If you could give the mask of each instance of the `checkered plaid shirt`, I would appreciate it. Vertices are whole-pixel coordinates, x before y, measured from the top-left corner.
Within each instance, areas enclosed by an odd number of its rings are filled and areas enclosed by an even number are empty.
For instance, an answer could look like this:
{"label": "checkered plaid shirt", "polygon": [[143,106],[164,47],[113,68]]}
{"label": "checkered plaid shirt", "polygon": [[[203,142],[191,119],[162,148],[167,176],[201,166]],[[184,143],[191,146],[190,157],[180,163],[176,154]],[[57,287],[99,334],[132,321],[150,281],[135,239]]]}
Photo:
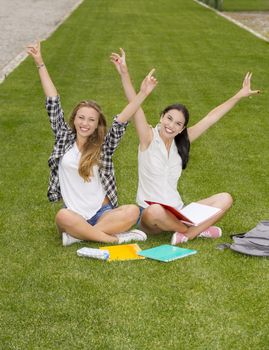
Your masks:
{"label": "checkered plaid shirt", "polygon": [[[59,201],[62,198],[60,188],[58,169],[59,161],[63,156],[73,145],[76,139],[76,135],[64,120],[64,114],[61,105],[59,96],[54,97],[46,97],[46,106],[52,130],[55,136],[55,142],[53,150],[48,161],[48,164],[50,168],[50,176],[48,190],[48,197],[51,202]],[[120,141],[126,129],[128,122],[124,123],[119,123],[114,119],[111,127],[106,135],[102,146],[101,159],[101,164],[99,168],[99,175],[105,192],[113,207],[117,207],[118,203],[117,198],[117,193],[112,156]]]}

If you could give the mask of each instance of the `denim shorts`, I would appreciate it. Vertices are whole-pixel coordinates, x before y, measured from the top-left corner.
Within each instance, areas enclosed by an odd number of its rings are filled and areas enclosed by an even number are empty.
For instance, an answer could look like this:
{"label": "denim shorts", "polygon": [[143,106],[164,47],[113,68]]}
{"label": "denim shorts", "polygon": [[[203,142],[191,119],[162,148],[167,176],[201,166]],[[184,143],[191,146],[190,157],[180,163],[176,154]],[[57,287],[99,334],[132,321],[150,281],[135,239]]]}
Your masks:
{"label": "denim shorts", "polygon": [[138,227],[141,223],[141,219],[144,209],[147,209],[145,208],[144,208],[140,206],[139,207],[139,216],[137,220],[136,224]]}
{"label": "denim shorts", "polygon": [[113,209],[111,204],[110,203],[103,205],[96,213],[96,214],[86,221],[91,225],[94,226],[102,215],[106,212],[111,210]]}

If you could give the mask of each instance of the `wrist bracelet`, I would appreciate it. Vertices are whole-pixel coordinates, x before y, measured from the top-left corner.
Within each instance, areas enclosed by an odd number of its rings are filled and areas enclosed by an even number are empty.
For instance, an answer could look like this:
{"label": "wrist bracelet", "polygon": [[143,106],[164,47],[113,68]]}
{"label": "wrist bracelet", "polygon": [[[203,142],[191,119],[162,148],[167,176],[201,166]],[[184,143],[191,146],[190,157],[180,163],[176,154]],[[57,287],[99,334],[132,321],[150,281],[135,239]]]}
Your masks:
{"label": "wrist bracelet", "polygon": [[39,65],[37,65],[38,70],[39,69],[44,66],[46,65],[43,63]]}

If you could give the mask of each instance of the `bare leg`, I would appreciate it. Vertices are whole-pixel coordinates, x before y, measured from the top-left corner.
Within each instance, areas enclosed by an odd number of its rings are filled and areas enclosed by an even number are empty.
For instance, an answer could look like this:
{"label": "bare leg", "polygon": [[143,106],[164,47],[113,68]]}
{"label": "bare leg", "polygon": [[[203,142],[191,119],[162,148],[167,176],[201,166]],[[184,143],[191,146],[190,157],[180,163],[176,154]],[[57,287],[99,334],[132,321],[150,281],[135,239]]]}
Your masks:
{"label": "bare leg", "polygon": [[139,214],[139,208],[135,205],[124,205],[117,208],[104,213],[99,219],[94,228],[106,233],[107,234],[111,235],[126,231],[130,229],[136,222],[138,218]]}
{"label": "bare leg", "polygon": [[143,212],[141,220],[141,227],[145,232],[154,234],[159,233],[163,231],[173,231],[182,233],[189,239],[193,239],[202,232],[215,223],[226,213],[233,203],[233,199],[229,193],[219,193],[205,199],[198,201],[198,203],[216,207],[222,209],[222,212],[198,226],[193,226],[189,227],[180,222],[176,217],[166,210],[161,206],[156,204],[150,206],[146,208]]}
{"label": "bare leg", "polygon": [[165,231],[176,231],[184,233],[187,231],[187,226],[180,221],[172,214],[168,211],[164,209],[161,205],[157,204],[153,204],[146,208],[143,212],[141,219],[141,226],[142,230],[148,233],[156,234]]}
{"label": "bare leg", "polygon": [[60,232],[66,232],[76,238],[83,240],[93,241],[100,242],[118,242],[118,238],[112,235],[110,235],[91,225],[80,215],[68,209],[60,209],[56,215],[56,223],[58,227]]}
{"label": "bare leg", "polygon": [[222,209],[222,212],[198,226],[190,226],[186,232],[177,231],[183,233],[189,240],[194,238],[209,227],[210,226],[211,226],[215,223],[220,220],[232,205],[233,201],[232,196],[228,193],[219,193],[205,199],[198,201],[198,203],[216,207]]}

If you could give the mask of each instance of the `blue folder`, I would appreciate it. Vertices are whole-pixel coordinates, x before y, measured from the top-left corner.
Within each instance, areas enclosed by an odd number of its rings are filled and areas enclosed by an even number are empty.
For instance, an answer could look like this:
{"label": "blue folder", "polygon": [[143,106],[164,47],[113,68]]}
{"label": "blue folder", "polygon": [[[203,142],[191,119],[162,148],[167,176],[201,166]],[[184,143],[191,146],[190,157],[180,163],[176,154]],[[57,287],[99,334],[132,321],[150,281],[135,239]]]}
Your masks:
{"label": "blue folder", "polygon": [[144,250],[142,250],[137,254],[148,258],[165,262],[167,262],[186,257],[190,255],[196,254],[197,252],[196,250],[188,249],[170,245],[161,245],[156,247]]}

